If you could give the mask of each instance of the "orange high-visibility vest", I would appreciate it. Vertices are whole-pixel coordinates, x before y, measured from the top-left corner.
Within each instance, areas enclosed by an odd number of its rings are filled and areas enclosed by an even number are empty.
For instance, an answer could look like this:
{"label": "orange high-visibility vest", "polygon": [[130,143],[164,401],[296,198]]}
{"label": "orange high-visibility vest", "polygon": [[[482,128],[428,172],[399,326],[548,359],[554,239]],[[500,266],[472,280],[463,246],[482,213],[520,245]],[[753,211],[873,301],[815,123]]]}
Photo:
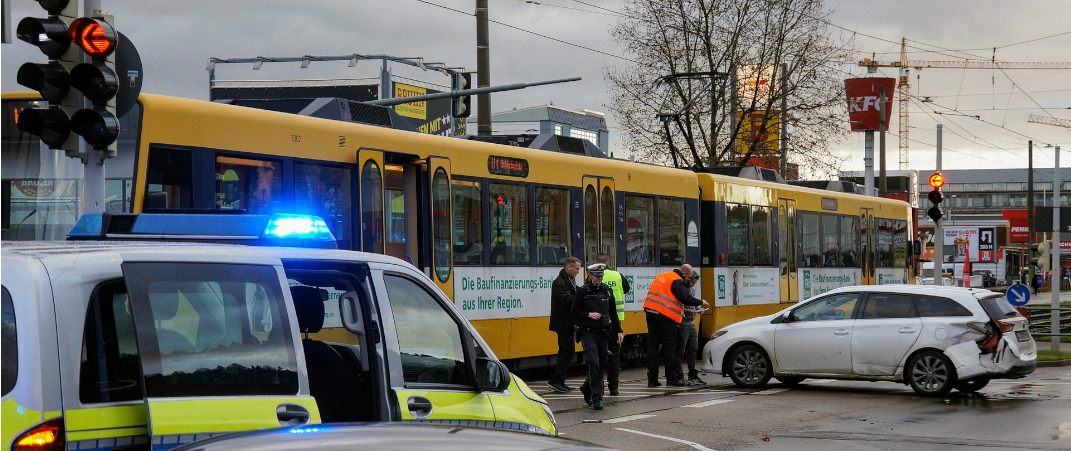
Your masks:
{"label": "orange high-visibility vest", "polygon": [[658,275],[652,284],[643,305],[644,310],[652,310],[661,314],[678,323],[682,323],[684,311],[683,304],[679,302],[671,292],[671,285],[676,280],[683,280],[680,275],[673,271],[669,271]]}

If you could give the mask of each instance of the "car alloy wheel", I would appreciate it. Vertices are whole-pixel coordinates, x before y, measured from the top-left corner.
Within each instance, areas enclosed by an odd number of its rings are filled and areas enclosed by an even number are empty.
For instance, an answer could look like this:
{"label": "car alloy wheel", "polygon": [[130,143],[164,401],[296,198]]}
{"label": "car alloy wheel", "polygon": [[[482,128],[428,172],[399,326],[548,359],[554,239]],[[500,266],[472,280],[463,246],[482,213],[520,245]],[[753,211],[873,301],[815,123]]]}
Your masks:
{"label": "car alloy wheel", "polygon": [[917,394],[924,396],[943,396],[949,392],[956,383],[956,376],[955,371],[950,362],[943,354],[935,351],[924,351],[911,358],[907,371],[908,383]]}
{"label": "car alloy wheel", "polygon": [[770,359],[761,347],[753,344],[747,344],[733,350],[731,354],[729,375],[736,385],[742,387],[760,387],[766,384],[772,376],[772,367]]}
{"label": "car alloy wheel", "polygon": [[985,377],[981,377],[964,380],[960,380],[955,383],[955,389],[964,393],[973,393],[985,387],[990,381],[990,379]]}

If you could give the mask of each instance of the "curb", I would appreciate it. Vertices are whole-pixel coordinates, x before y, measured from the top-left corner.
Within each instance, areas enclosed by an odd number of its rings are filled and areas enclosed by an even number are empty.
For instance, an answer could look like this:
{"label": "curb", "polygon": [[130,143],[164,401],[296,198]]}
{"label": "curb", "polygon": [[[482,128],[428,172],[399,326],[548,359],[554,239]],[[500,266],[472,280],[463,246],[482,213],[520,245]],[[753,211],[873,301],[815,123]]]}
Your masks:
{"label": "curb", "polygon": [[1056,367],[1071,366],[1071,359],[1061,359],[1059,360],[1037,361],[1037,367]]}

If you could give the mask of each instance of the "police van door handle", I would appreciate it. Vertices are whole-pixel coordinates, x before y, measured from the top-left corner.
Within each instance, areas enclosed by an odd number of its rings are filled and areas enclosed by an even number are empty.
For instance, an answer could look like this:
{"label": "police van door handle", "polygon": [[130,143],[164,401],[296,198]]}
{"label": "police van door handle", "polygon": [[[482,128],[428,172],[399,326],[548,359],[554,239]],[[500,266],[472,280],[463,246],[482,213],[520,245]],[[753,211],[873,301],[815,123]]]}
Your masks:
{"label": "police van door handle", "polygon": [[309,423],[311,417],[308,410],[304,406],[296,404],[287,403],[281,404],[277,407],[277,418],[281,426],[295,426],[307,424]]}
{"label": "police van door handle", "polygon": [[413,396],[408,399],[407,404],[409,410],[413,417],[419,419],[423,419],[428,417],[431,415],[433,407],[431,402],[427,398],[420,396]]}

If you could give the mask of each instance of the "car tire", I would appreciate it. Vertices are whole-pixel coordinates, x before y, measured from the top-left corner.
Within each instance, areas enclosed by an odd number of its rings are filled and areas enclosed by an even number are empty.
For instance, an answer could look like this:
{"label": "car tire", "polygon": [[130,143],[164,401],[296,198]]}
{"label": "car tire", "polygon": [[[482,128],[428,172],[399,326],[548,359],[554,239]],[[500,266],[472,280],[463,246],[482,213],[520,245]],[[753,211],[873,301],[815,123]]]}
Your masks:
{"label": "car tire", "polygon": [[774,378],[784,385],[795,386],[799,384],[806,379],[805,377],[795,376],[774,376]]}
{"label": "car tire", "polygon": [[954,389],[964,393],[973,393],[985,387],[990,382],[990,378],[982,377],[976,378],[956,381]]}
{"label": "car tire", "polygon": [[764,386],[772,376],[772,366],[770,358],[762,348],[753,344],[747,344],[734,349],[730,354],[728,373],[733,382],[738,386],[746,388],[754,388]]}
{"label": "car tire", "polygon": [[955,370],[948,358],[938,351],[923,351],[911,357],[905,370],[905,376],[908,383],[915,392],[922,396],[944,396],[956,385],[957,379]]}

